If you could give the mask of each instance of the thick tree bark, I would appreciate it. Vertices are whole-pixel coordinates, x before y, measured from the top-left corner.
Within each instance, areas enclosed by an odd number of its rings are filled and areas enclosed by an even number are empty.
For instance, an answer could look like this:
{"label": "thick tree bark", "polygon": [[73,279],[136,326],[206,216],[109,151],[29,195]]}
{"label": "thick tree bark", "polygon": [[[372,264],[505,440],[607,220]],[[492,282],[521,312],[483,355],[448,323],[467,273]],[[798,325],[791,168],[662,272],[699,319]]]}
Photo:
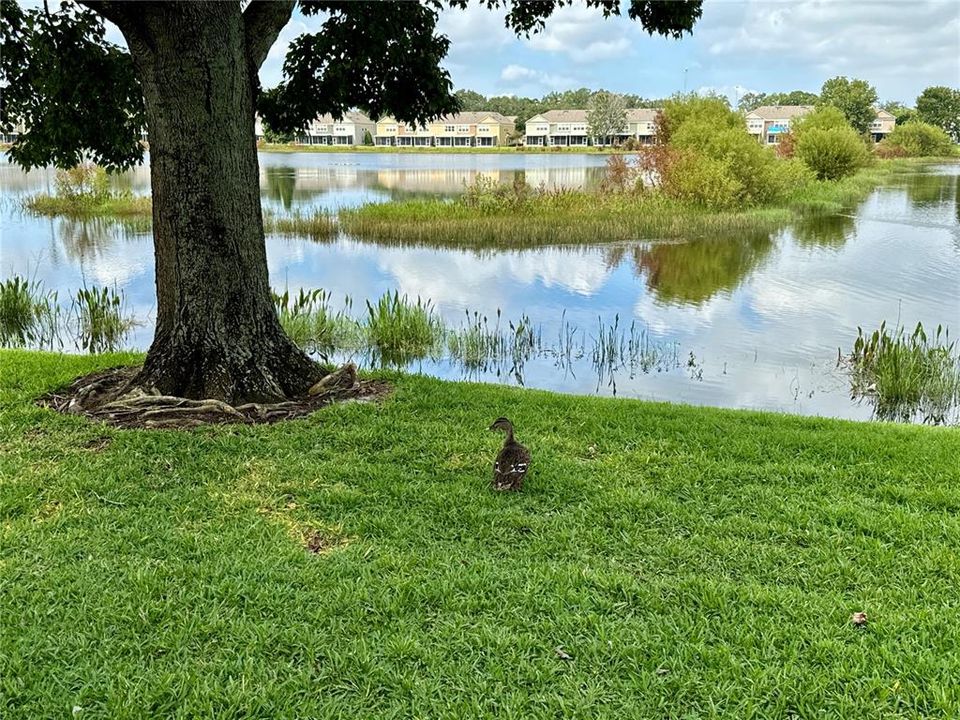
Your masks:
{"label": "thick tree bark", "polygon": [[251,57],[239,3],[131,3],[129,17],[116,17],[125,35],[143,87],[148,117],[158,306],[155,336],[136,384],[154,387],[164,394],[195,398],[214,398],[231,403],[276,401],[303,394],[323,373],[285,334],[279,323],[271,297],[264,240],[254,128],[255,73],[262,58]]}

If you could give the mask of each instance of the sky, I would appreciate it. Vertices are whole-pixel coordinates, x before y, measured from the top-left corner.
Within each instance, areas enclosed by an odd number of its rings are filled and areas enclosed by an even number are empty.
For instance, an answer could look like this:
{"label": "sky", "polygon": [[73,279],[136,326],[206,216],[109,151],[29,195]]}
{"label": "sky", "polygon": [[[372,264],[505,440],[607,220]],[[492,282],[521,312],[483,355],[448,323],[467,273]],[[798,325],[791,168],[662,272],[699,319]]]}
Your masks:
{"label": "sky", "polygon": [[[478,6],[442,12],[438,28],[451,39],[451,49],[444,63],[457,89],[471,89],[486,95],[518,95],[539,97],[551,91],[586,87],[660,98],[681,91],[715,91],[728,96],[734,104],[743,93],[800,90],[818,91],[825,80],[838,75],[865,79],[876,87],[881,101],[898,100],[910,105],[924,88],[933,85],[960,87],[960,0],[707,0],[693,34],[680,40],[651,37],[627,17],[604,19],[599,11],[578,4],[556,11],[542,33],[521,40],[503,26],[503,15]],[[283,56],[290,41],[303,32],[319,30],[321,19],[297,14],[282,33],[261,70],[263,85],[272,86],[281,80]]]}

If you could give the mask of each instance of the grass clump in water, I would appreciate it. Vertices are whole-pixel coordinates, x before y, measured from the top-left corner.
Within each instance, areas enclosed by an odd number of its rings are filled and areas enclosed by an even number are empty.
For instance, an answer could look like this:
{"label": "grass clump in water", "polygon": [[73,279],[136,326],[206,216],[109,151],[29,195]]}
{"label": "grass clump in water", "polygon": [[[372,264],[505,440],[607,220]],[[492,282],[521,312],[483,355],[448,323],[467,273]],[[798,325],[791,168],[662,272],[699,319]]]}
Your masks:
{"label": "grass clump in water", "polygon": [[30,281],[20,276],[14,276],[0,283],[0,347],[23,347],[28,346],[52,349],[54,343],[60,341],[60,312],[56,292],[44,292],[40,281]]}
{"label": "grass clump in water", "polygon": [[54,195],[40,194],[28,198],[24,204],[27,209],[38,214],[50,216],[62,215],[77,218],[108,215],[118,217],[141,216],[150,215],[152,208],[151,198],[147,196],[138,196],[127,190],[116,190],[111,187],[110,178],[105,169],[90,163],[84,163],[68,170],[57,170]]}
{"label": "grass clump in water", "polygon": [[273,293],[274,301],[282,327],[287,334],[299,347],[327,358],[335,351],[363,349],[362,330],[357,322],[347,314],[352,303],[348,296],[343,309],[334,311],[331,305],[332,294],[321,289],[307,290],[301,289],[295,297],[287,289],[281,294]]}
{"label": "grass clump in water", "polygon": [[121,349],[129,333],[137,323],[126,309],[123,292],[113,288],[92,286],[79,289],[73,301],[72,308],[76,331],[76,341],[78,348],[91,353],[114,352]]}
{"label": "grass clump in water", "polygon": [[400,365],[426,357],[437,350],[444,337],[444,327],[429,301],[423,301],[418,297],[415,303],[395,291],[386,293],[373,304],[367,301],[368,314],[366,328],[370,344],[384,362],[393,365]]}
{"label": "grass clump in water", "polygon": [[877,418],[885,420],[910,421],[919,416],[926,424],[945,424],[960,404],[960,357],[956,351],[956,343],[949,340],[949,331],[939,325],[931,338],[920,323],[909,336],[900,325],[891,331],[883,322],[879,329],[867,336],[860,327],[851,352],[848,356],[839,358],[840,364],[847,367],[850,377],[852,397],[872,403]]}
{"label": "grass clump in water", "polygon": [[337,221],[334,214],[325,210],[319,210],[309,214],[304,214],[299,212],[283,215],[264,213],[264,230],[266,234],[273,234],[291,237],[307,237],[313,240],[325,240],[335,237],[338,231]]}

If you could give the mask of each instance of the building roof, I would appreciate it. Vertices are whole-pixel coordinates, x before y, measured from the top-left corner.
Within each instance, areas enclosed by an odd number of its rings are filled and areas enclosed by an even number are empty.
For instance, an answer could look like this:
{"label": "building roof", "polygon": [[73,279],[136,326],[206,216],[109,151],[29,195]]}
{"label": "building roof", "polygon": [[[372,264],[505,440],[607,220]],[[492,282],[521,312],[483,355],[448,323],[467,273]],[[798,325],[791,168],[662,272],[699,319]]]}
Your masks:
{"label": "building roof", "polygon": [[769,106],[763,105],[746,114],[758,117],[764,120],[789,120],[807,114],[813,110],[815,106],[809,105],[777,105]]}
{"label": "building roof", "polygon": [[884,119],[886,120],[895,119],[894,115],[887,111],[882,109],[875,110],[877,119]]}
{"label": "building roof", "polygon": [[312,122],[328,124],[340,122],[369,123],[373,122],[368,116],[361,112],[357,111],[348,111],[343,114],[343,118],[340,120],[335,119],[330,113],[320,115]]}
{"label": "building roof", "polygon": [[513,119],[508,118],[497,112],[487,111],[465,111],[459,113],[447,115],[438,118],[435,122],[470,124],[480,123],[488,119],[492,119],[498,123],[507,124],[514,123]]}
{"label": "building roof", "polygon": [[627,109],[626,114],[628,123],[647,122],[654,122],[659,111],[659,109],[651,108],[635,108],[633,109]]}
{"label": "building roof", "polygon": [[563,110],[551,110],[541,113],[539,116],[551,123],[562,122],[586,122],[587,118],[587,110],[565,109]]}

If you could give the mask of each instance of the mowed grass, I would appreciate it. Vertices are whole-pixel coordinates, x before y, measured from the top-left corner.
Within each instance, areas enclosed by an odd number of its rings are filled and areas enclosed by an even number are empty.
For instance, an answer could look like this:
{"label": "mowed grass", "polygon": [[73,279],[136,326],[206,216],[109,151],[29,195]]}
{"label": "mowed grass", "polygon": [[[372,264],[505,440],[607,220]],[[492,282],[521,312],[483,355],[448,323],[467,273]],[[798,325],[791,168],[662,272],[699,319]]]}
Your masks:
{"label": "mowed grass", "polygon": [[[137,356],[76,357],[5,350],[0,356],[0,712],[3,718],[248,718],[948,718],[960,716],[960,435],[956,429],[867,424],[560,395],[395,375],[395,393],[382,404],[332,406],[304,420],[275,426],[211,428],[190,432],[116,430],[37,408],[31,399],[85,371],[138,360]],[[485,429],[497,415],[508,415],[533,453],[533,469],[521,495],[497,495],[488,490],[490,462],[502,438]],[[866,611],[870,622],[860,630],[849,622],[853,611]]]}

